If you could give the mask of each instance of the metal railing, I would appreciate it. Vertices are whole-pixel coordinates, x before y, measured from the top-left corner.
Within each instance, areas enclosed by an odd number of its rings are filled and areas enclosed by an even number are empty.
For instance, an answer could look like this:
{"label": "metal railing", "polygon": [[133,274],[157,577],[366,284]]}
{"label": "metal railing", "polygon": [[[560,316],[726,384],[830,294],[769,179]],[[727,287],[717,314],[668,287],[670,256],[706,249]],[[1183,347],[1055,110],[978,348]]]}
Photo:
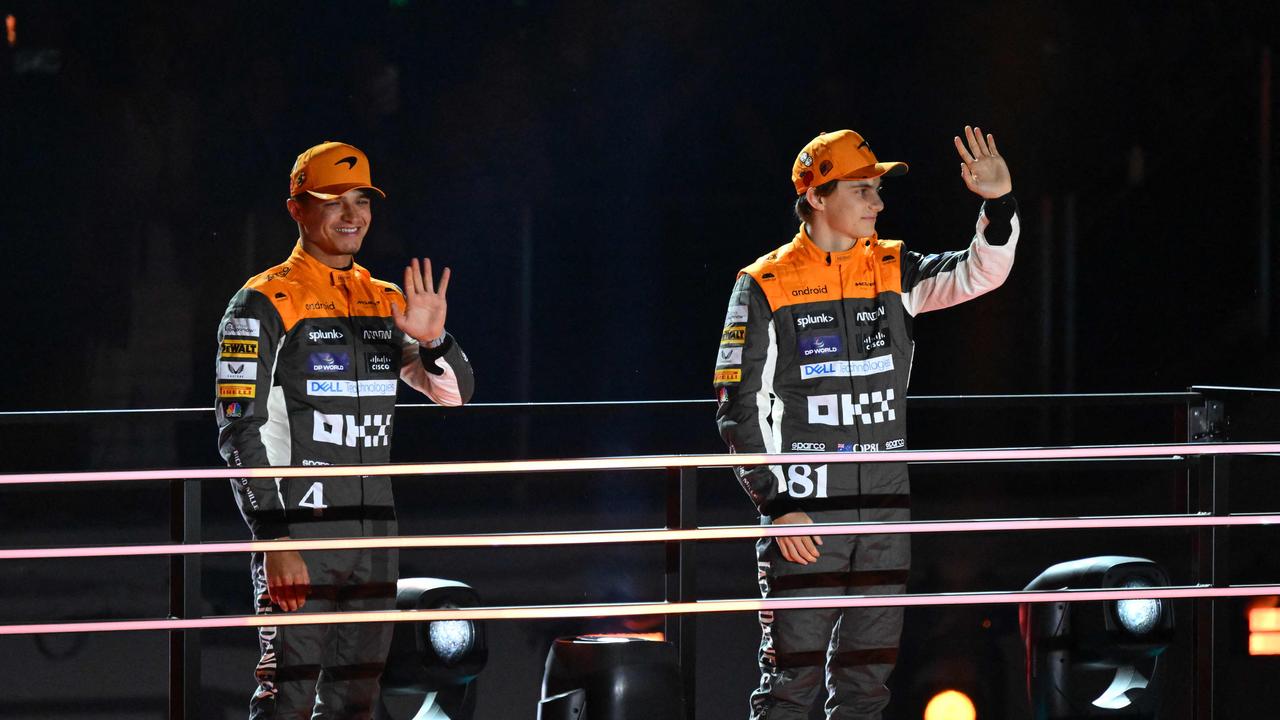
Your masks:
{"label": "metal railing", "polygon": [[[908,408],[954,409],[973,408],[1072,408],[1122,405],[1169,410],[1175,430],[1168,441],[1182,444],[1175,448],[1151,447],[1151,455],[1179,463],[1185,470],[1182,492],[1186,517],[1202,516],[1208,519],[1187,522],[1196,528],[1195,583],[1208,588],[1228,589],[1226,562],[1231,521],[1228,515],[1230,454],[1191,452],[1187,443],[1205,443],[1223,440],[1228,421],[1223,398],[1280,398],[1280,389],[1202,387],[1186,392],[1105,394],[950,396],[909,396]],[[711,407],[712,400],[672,400],[648,402],[528,403],[479,404],[456,409],[419,404],[398,405],[399,411],[515,415]],[[707,458],[655,458],[644,467],[663,469],[667,530],[699,531],[696,484],[700,467],[724,467],[728,462],[706,463]],[[169,717],[186,718],[189,709],[198,707],[200,660],[198,630],[170,631],[169,653]],[[1194,664],[1197,680],[1193,693],[1197,718],[1212,719],[1215,690],[1215,634],[1219,624],[1212,597],[1195,596]],[[177,545],[196,545],[202,541],[200,477],[188,477],[170,485],[170,540]],[[171,555],[169,616],[174,619],[199,619],[201,552]],[[694,573],[695,545],[688,539],[665,540],[665,603],[681,606],[697,598]],[[135,410],[24,411],[0,413],[0,424],[81,421],[132,414],[174,417],[199,417],[213,412],[205,407]],[[666,636],[677,648],[690,716],[695,705],[695,613],[667,615]],[[1073,462],[1124,462],[1139,454],[1119,452],[1081,459],[1076,447]],[[764,459],[739,456],[731,461],[743,464],[779,463],[780,457]],[[509,472],[537,472],[536,462],[512,463]],[[1066,461],[1065,457],[1042,456],[1022,460],[1038,464]],[[889,461],[939,462],[914,460],[915,452],[898,452]],[[636,467],[635,459],[613,458],[617,467]],[[846,456],[822,460],[840,462],[870,461]],[[946,462],[966,462],[961,452]],[[1144,525],[1135,518],[1129,526]]]}

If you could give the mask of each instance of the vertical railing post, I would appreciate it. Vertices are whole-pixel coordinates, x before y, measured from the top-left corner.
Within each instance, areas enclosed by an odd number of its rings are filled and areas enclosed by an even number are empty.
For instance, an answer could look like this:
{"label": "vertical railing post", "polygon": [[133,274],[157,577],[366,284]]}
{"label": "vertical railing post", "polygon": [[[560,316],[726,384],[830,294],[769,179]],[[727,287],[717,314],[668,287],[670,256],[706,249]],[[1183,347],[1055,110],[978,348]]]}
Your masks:
{"label": "vertical railing post", "polygon": [[[685,706],[685,720],[694,720],[696,716],[696,630],[695,617],[692,613],[666,616],[665,630],[666,638],[675,645],[678,654]],[[666,525],[668,529],[695,529],[697,525],[697,468],[668,468],[666,479]],[[687,602],[697,599],[694,584],[695,568],[695,544],[691,542],[668,542],[666,546],[666,601],[671,602]]]}
{"label": "vertical railing post", "polygon": [[[168,717],[172,720],[198,717],[198,700],[201,672],[200,640],[198,630],[185,631],[175,630],[169,632],[169,668]],[[171,618],[192,618],[201,616],[201,602],[202,596],[200,555],[175,554],[169,557],[169,614]],[[170,483],[170,540],[176,543],[198,543],[201,539],[201,480],[183,480]]]}
{"label": "vertical railing post", "polygon": [[[1213,720],[1216,694],[1216,648],[1219,608],[1214,598],[1199,598],[1194,601],[1194,637],[1193,653],[1194,665],[1193,701],[1196,720]],[[1227,457],[1197,456],[1193,461],[1187,502],[1198,512],[1224,516],[1228,511]],[[1204,527],[1196,531],[1196,583],[1222,588],[1227,582],[1226,549],[1226,528]],[[1192,442],[1225,441],[1225,418],[1222,402],[1205,399],[1201,404],[1189,407],[1187,414],[1187,439]]]}
{"label": "vertical railing post", "polygon": [[[1205,620],[1207,656],[1204,661],[1207,677],[1202,681],[1205,685],[1207,714],[1203,715],[1204,720],[1212,720],[1215,714],[1215,700],[1219,697],[1218,678],[1222,676],[1218,663],[1219,659],[1226,657],[1226,653],[1218,653],[1218,644],[1223,641],[1226,624],[1223,618],[1225,605],[1216,598],[1209,598]],[[1222,588],[1230,584],[1228,557],[1229,528],[1225,526],[1215,526],[1209,530],[1208,582],[1215,588]],[[1215,516],[1226,516],[1229,511],[1229,469],[1230,457],[1214,455],[1209,460],[1208,510]]]}

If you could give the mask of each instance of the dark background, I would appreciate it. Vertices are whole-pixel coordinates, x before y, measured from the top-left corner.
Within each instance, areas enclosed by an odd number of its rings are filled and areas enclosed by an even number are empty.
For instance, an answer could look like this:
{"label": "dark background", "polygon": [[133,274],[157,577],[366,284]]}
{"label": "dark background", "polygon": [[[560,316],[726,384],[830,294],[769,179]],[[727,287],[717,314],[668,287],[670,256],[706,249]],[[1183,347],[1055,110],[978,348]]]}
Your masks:
{"label": "dark background", "polygon": [[[1180,390],[1192,384],[1275,386],[1279,353],[1272,250],[1276,140],[1263,134],[1262,65],[1280,22],[1275,3],[752,3],[428,2],[312,3],[0,2],[17,21],[17,43],[0,48],[0,200],[11,278],[0,291],[6,314],[6,388],[0,410],[207,406],[211,401],[216,321],[243,279],[285,258],[297,234],[283,207],[293,157],[322,139],[349,141],[369,153],[381,201],[359,262],[393,282],[413,254],[453,267],[449,324],[477,368],[477,402],[706,398],[719,325],[736,270],[794,235],[789,167],[797,151],[818,131],[854,127],[884,159],[910,162],[911,173],[889,184],[879,232],[926,253],[967,245],[980,201],[962,186],[951,138],[968,122],[994,133],[1011,168],[1024,226],[1016,267],[1007,285],[988,297],[917,321],[913,395]],[[400,419],[395,457],[403,461],[721,451],[709,407],[529,417],[411,410]],[[405,534],[662,525],[658,475],[645,474],[398,481]],[[163,711],[163,635],[7,638],[0,646],[0,715],[156,717]],[[987,468],[915,470],[917,518],[1170,512],[1178,509],[1178,469],[991,470]],[[405,573],[465,578],[493,604],[658,599],[662,550],[645,548],[405,554]],[[1018,589],[1048,564],[1093,553],[1149,554],[1189,582],[1189,533],[1118,533],[916,538],[912,591]],[[8,470],[218,465],[212,420],[126,417],[90,422],[4,424]],[[916,717],[931,682],[973,674],[976,656],[989,679],[988,717],[1019,717],[1016,618],[1011,608],[911,611],[894,717]],[[0,564],[0,613],[5,621],[164,615],[163,560]],[[166,540],[163,486],[142,484],[84,489],[15,487],[0,493],[3,544],[25,546]],[[911,419],[915,448],[1172,440],[1173,413],[1102,408],[1068,415],[990,409],[922,410]],[[599,626],[588,623],[498,624],[479,716],[531,718],[549,638]],[[741,717],[754,678],[752,617],[724,616],[701,620],[700,718]],[[204,632],[208,718],[238,717],[251,686],[252,634]],[[750,597],[755,591],[748,543],[700,547],[700,589],[709,597]],[[242,556],[206,562],[207,612],[233,614],[250,610]],[[751,523],[751,511],[727,473],[704,472],[703,523]],[[205,485],[206,538],[246,536],[222,483]],[[1236,499],[1267,510],[1274,467],[1258,459]],[[1250,551],[1275,540],[1234,544],[1240,568],[1271,568]],[[1241,658],[1240,683],[1275,666]],[[1270,687],[1234,694],[1238,702],[1273,702]],[[1270,438],[1270,416],[1255,414],[1249,434]]]}

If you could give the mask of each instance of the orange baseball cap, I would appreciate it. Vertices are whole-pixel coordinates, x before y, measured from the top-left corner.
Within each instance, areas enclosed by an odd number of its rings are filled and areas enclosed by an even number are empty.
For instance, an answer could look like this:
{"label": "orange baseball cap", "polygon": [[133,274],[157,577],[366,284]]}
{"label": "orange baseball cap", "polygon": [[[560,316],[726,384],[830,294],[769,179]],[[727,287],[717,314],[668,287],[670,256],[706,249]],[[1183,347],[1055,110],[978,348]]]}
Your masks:
{"label": "orange baseball cap", "polygon": [[836,179],[862,179],[905,174],[909,167],[903,162],[879,162],[867,143],[859,133],[847,129],[829,133],[822,133],[807,144],[797,157],[793,165],[792,180],[798,194],[803,194],[810,188]]}
{"label": "orange baseball cap", "polygon": [[333,199],[352,189],[369,188],[385,198],[385,193],[371,184],[370,167],[367,155],[353,146],[339,142],[327,141],[310,148],[298,156],[291,171],[290,196],[306,192],[320,199]]}

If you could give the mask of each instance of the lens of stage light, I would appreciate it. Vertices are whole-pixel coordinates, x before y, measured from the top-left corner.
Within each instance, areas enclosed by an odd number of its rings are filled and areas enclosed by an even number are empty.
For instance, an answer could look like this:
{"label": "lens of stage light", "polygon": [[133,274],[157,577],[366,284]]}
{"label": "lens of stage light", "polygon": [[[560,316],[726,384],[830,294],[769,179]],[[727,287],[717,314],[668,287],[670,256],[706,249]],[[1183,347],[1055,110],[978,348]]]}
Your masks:
{"label": "lens of stage light", "polygon": [[[1160,618],[1162,610],[1162,601],[1158,599],[1133,599],[1117,601],[1117,615],[1122,626],[1131,633],[1141,635],[1148,633],[1155,627]],[[1140,578],[1132,578],[1125,581],[1120,587],[1126,589],[1151,587],[1150,583]]]}
{"label": "lens of stage light", "polygon": [[924,712],[924,720],[976,720],[976,708],[968,696],[961,692],[954,690],[946,690],[934,696],[929,702]]}
{"label": "lens of stage light", "polygon": [[[474,632],[471,621],[465,620],[449,620],[445,621],[431,621],[428,630],[428,635],[433,648],[440,659],[447,665],[451,665],[463,658],[470,651],[474,641]],[[439,609],[457,608],[452,604],[444,604]]]}

